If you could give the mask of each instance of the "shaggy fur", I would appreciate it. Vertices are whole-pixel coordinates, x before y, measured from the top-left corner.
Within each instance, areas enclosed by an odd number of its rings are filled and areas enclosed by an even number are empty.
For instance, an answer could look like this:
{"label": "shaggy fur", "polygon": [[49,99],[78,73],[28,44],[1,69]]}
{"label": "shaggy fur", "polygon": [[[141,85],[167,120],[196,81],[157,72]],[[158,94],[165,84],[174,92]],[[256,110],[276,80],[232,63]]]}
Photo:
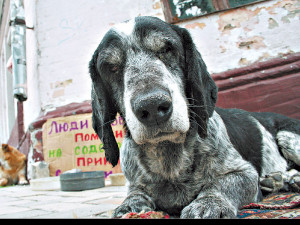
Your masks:
{"label": "shaggy fur", "polygon": [[96,50],[89,65],[92,84],[93,127],[103,143],[107,160],[115,166],[119,159],[119,150],[110,125],[119,111],[126,123],[127,132],[121,148],[121,167],[129,183],[128,197],[124,201],[114,212],[113,216],[120,216],[132,211],[136,212],[152,210],[162,210],[172,215],[176,215],[182,218],[233,218],[241,206],[261,199],[260,183],[263,191],[268,192],[280,190],[294,190],[299,191],[300,177],[297,171],[290,173],[286,172],[299,164],[300,121],[280,115],[269,113],[252,113],[236,109],[225,109],[215,108],[217,97],[217,86],[207,71],[206,66],[195,46],[191,37],[187,30],[152,17],[138,17],[132,20],[118,25],[109,30]]}

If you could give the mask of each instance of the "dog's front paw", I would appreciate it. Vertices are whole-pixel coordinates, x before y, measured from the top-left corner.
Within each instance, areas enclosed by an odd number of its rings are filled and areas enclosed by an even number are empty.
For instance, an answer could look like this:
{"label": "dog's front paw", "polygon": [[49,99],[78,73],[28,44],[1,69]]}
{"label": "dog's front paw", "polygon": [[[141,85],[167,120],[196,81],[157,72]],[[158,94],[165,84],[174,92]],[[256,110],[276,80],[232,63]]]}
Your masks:
{"label": "dog's front paw", "polygon": [[112,215],[112,218],[120,217],[128,213],[133,212],[139,213],[139,212],[143,211],[148,212],[146,211],[150,211],[154,210],[149,207],[144,205],[145,206],[139,205],[141,206],[133,205],[129,205],[126,203],[121,205],[115,209]]}
{"label": "dog's front paw", "polygon": [[214,196],[207,196],[195,200],[183,209],[181,213],[181,218],[203,218],[207,219],[226,218],[235,218],[236,216],[236,211],[233,206],[232,206],[224,199]]}
{"label": "dog's front paw", "polygon": [[262,191],[269,192],[279,192],[277,191],[286,189],[285,181],[283,176],[282,172],[275,172],[271,173],[262,178],[260,178],[260,184]]}
{"label": "dog's front paw", "polygon": [[146,211],[145,212],[149,211],[153,211],[154,209],[155,208],[151,207],[151,204],[144,199],[138,196],[134,196],[136,197],[130,197],[124,200],[124,201],[120,206],[115,209],[112,215],[113,218],[120,217],[130,212],[134,212],[138,213],[142,211]]}
{"label": "dog's front paw", "polygon": [[289,182],[290,187],[292,191],[296,192],[300,192],[300,172],[299,172],[294,175],[292,177]]}

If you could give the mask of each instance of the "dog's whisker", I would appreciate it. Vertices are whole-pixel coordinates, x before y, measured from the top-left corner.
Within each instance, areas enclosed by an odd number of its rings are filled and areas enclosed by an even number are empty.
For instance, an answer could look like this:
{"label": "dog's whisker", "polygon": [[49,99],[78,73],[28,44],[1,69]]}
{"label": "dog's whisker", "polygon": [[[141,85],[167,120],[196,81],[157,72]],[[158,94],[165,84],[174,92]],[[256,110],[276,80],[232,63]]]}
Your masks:
{"label": "dog's whisker", "polygon": [[207,105],[197,105],[188,103],[187,106],[190,108],[215,108],[213,106]]}
{"label": "dog's whisker", "polygon": [[[195,113],[196,112],[191,111],[192,114],[193,112],[193,115],[197,116],[202,122],[206,122],[204,121],[203,120],[200,116]],[[203,129],[204,129],[203,126],[202,126],[198,123],[197,122],[194,118],[194,122]]]}
{"label": "dog's whisker", "polygon": [[106,122],[102,124],[101,123],[101,127],[103,127],[107,125],[108,124],[110,124],[114,122],[115,120],[116,119],[112,120]]}

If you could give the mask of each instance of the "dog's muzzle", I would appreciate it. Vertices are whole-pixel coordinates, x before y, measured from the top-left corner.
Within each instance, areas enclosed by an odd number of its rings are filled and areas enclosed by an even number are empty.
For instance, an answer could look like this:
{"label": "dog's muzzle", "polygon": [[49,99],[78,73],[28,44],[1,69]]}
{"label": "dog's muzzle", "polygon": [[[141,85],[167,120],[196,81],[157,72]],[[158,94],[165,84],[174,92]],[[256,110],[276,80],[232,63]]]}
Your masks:
{"label": "dog's muzzle", "polygon": [[138,96],[133,97],[130,102],[131,102],[131,106],[134,113],[137,118],[140,122],[146,126],[157,126],[162,124],[168,121],[173,111],[172,100],[170,93],[168,91],[158,88],[156,88]]}

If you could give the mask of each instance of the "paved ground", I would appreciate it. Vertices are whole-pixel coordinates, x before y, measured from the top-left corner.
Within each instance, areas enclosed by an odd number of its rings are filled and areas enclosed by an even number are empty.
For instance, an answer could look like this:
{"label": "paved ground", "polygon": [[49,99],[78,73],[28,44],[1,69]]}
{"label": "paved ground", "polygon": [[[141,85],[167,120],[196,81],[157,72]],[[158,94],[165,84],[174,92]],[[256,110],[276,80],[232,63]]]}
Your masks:
{"label": "paved ground", "polygon": [[122,203],[126,196],[127,188],[124,186],[111,186],[108,180],[105,187],[96,189],[76,192],[54,191],[35,191],[31,189],[30,185],[22,186],[15,186],[0,188],[0,218],[110,218],[113,209]]}

